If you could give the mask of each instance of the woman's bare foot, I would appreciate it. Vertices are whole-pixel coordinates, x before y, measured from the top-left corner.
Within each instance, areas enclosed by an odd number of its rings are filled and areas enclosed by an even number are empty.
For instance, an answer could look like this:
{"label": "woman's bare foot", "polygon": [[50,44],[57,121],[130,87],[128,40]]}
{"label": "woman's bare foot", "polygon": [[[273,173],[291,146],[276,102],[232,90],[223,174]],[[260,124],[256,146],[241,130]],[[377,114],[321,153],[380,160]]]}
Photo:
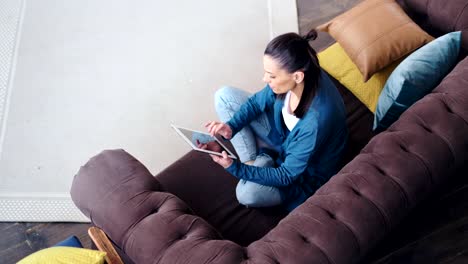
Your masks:
{"label": "woman's bare foot", "polygon": [[243,162],[248,165],[253,165],[255,161],[256,160],[248,160],[250,161]]}

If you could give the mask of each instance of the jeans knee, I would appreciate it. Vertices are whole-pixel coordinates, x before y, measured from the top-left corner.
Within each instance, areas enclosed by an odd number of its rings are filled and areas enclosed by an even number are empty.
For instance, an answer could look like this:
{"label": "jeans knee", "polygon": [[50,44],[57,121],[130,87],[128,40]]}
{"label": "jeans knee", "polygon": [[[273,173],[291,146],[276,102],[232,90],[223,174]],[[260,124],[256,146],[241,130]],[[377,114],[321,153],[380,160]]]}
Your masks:
{"label": "jeans knee", "polygon": [[236,197],[239,203],[244,205],[247,206],[251,206],[249,207],[256,206],[258,203],[258,196],[248,188],[244,188],[246,187],[245,184],[241,184],[237,186],[236,191]]}
{"label": "jeans knee", "polygon": [[239,203],[248,207],[252,207],[256,205],[257,203],[255,195],[251,193],[246,192],[239,195],[240,194],[236,193],[236,196]]}
{"label": "jeans knee", "polygon": [[222,86],[222,87],[218,89],[215,93],[214,97],[215,101],[215,108],[218,109],[224,109],[228,106],[226,104],[227,98],[228,98],[232,97],[235,92],[238,89],[230,86]]}

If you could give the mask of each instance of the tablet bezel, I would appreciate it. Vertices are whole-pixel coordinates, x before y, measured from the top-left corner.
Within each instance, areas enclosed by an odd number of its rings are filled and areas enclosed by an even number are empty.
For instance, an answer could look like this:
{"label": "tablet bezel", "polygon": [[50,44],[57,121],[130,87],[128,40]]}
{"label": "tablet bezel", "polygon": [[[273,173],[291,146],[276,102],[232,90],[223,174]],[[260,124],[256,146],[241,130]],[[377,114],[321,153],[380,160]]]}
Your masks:
{"label": "tablet bezel", "polygon": [[199,133],[210,136],[210,137],[215,139],[218,144],[227,152],[229,158],[236,159],[238,158],[218,139],[219,138],[213,137],[208,133],[195,130],[180,126],[178,126],[171,124],[171,127],[185,140],[192,148],[193,149],[198,151],[216,155],[221,156],[222,156],[222,153],[217,152],[203,149],[199,148],[193,144],[191,140],[186,137],[183,132],[179,130],[180,129],[178,128],[187,130],[192,132]]}

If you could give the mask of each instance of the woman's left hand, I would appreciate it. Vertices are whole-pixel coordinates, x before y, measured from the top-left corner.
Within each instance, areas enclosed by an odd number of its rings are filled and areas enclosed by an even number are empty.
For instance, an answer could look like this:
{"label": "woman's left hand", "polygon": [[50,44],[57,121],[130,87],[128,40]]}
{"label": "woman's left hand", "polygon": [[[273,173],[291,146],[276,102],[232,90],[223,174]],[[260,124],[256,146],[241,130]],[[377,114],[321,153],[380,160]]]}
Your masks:
{"label": "woman's left hand", "polygon": [[210,154],[210,155],[214,162],[218,163],[220,165],[225,169],[231,166],[233,162],[233,161],[228,155],[226,151],[222,151],[222,157],[217,155]]}

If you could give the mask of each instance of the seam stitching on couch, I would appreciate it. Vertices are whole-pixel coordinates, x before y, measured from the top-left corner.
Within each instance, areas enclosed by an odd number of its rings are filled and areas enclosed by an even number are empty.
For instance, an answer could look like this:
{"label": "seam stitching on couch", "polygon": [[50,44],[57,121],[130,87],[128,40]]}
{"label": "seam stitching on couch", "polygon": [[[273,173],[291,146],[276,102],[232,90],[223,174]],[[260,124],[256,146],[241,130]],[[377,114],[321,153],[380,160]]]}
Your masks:
{"label": "seam stitching on couch", "polygon": [[[452,146],[446,138],[441,136],[441,135],[435,133],[431,133],[438,137],[446,144],[449,149],[451,153],[453,162],[455,162],[456,158],[455,157],[455,152]],[[429,127],[431,127],[427,125],[427,124],[418,114],[414,113],[413,113],[416,118],[421,121],[421,122],[424,126]]]}
{"label": "seam stitching on couch", "polygon": [[[352,235],[355,241],[357,246],[357,250],[359,254],[357,255],[361,256],[362,251],[360,245],[358,237],[357,237],[355,232],[343,221],[342,220],[335,217],[334,219],[332,218],[330,218],[334,220],[337,222],[341,223]],[[327,213],[327,214],[331,214],[330,210],[328,210],[316,204],[313,204],[317,207],[321,209]],[[324,196],[328,196],[326,195],[321,195]]]}
{"label": "seam stitching on couch", "polygon": [[[117,246],[121,248],[121,250],[122,250],[128,255],[126,252],[127,252],[127,247],[127,243],[130,243],[129,248],[132,248],[134,243],[135,243],[135,238],[132,236],[131,235],[128,239],[130,240],[128,241],[124,244]],[[131,257],[129,256],[128,256],[129,258]]]}
{"label": "seam stitching on couch", "polygon": [[[388,219],[389,219],[386,213],[383,212],[379,206],[370,199],[363,195],[361,191],[360,193],[360,197],[362,197],[376,208],[378,212],[382,218],[385,225],[386,232],[388,232],[390,229],[390,225]],[[355,186],[353,187],[357,187],[357,185],[352,179],[351,177],[347,177],[347,179]],[[365,178],[362,174],[358,173],[355,173],[358,175],[364,178]],[[359,188],[355,188],[357,189]]]}
{"label": "seam stitching on couch", "polygon": [[137,197],[137,196],[146,194],[146,196],[137,203],[136,206],[139,206],[147,201],[150,197],[152,193],[152,191],[144,190],[145,191],[141,191],[137,193],[131,198],[128,200],[126,201],[128,202],[132,200]]}
{"label": "seam stitching on couch", "polygon": [[[98,203],[105,200],[117,190],[121,188],[122,188],[122,184],[123,184],[129,181],[134,179],[136,177],[132,177],[130,178],[125,180],[113,186],[112,185],[112,189],[107,191],[100,199],[95,201],[95,203]],[[131,175],[135,173],[131,172],[124,176],[127,177],[129,175]]]}
{"label": "seam stitching on couch", "polygon": [[[329,256],[325,253],[325,251],[314,242],[310,241],[312,242],[309,244],[313,244],[316,248],[320,249],[319,250],[325,257],[328,261],[330,263],[336,264],[335,262],[331,260]],[[293,229],[299,234],[303,236],[303,233],[299,230],[293,225],[287,222],[283,224],[286,226],[288,226]],[[328,211],[326,210],[325,210],[319,206],[315,205],[319,208],[323,209],[324,211]],[[359,249],[359,244],[358,247]],[[354,233],[353,234],[354,236]]]}
{"label": "seam stitching on couch", "polygon": [[[451,98],[449,99],[453,100],[453,97],[457,97],[458,96],[457,94],[459,93],[451,92],[450,94],[446,92],[440,91],[436,91],[438,92],[432,92],[428,95],[425,96],[430,96],[436,99],[439,93],[441,96],[440,100],[439,100],[446,108],[450,110],[449,103],[445,101],[447,100],[446,97]],[[460,119],[467,125],[468,125],[468,120],[467,120],[457,112],[453,111],[450,113],[456,116]],[[448,76],[446,76],[436,88],[438,90],[442,88],[443,90],[445,87],[444,80],[448,78]],[[463,97],[463,94],[459,96]],[[420,101],[416,102],[419,103],[419,102]]]}
{"label": "seam stitching on couch", "polygon": [[460,19],[461,19],[463,12],[464,14],[465,8],[466,10],[468,6],[468,2],[467,2],[462,9],[461,12],[460,12],[455,20],[455,22],[452,28],[452,31],[455,31],[455,27],[457,26]]}
{"label": "seam stitching on couch", "polygon": [[[385,177],[389,178],[400,191],[403,196],[403,199],[405,204],[407,208],[409,208],[410,202],[408,195],[404,189],[403,188],[401,183],[399,183],[398,178],[394,178],[389,174],[385,173],[387,174],[382,174],[383,177]],[[366,160],[362,160],[361,162],[366,163],[371,166],[375,168],[378,172],[379,167],[376,165]],[[369,154],[379,156],[381,156],[375,153],[367,153]]]}
{"label": "seam stitching on couch", "polygon": [[[423,165],[426,172],[429,176],[430,182],[431,180],[431,185],[434,185],[434,181],[432,172],[429,170],[428,165],[427,165],[425,160],[418,154],[414,152],[407,151],[407,153],[411,154],[417,158]],[[400,139],[404,144],[402,145],[408,146],[408,143],[404,140],[402,136],[397,134],[396,137],[400,138]]]}
{"label": "seam stitching on couch", "polygon": [[174,247],[175,243],[176,245],[179,240],[180,242],[180,239],[173,239],[172,241],[171,239],[170,245],[168,242],[168,246],[163,249],[159,252],[163,253],[161,254],[159,259],[156,258],[154,262],[152,263],[157,263],[161,261],[161,258],[162,260],[170,248]]}
{"label": "seam stitching on couch", "polygon": [[[128,227],[126,231],[125,230],[126,235],[122,237],[122,243],[125,245],[130,236],[134,233],[137,226],[141,224],[142,220],[150,215],[154,214],[154,210],[147,214],[146,214],[141,217],[134,223]],[[166,196],[157,208],[159,210],[163,204],[167,202],[170,199],[178,198],[177,197],[170,193],[163,193],[168,195],[166,195]],[[172,210],[166,211],[163,213],[167,213],[175,211],[180,211],[180,209],[178,208]],[[149,195],[152,195],[158,192],[154,192]],[[159,192],[162,193],[164,192]]]}
{"label": "seam stitching on couch", "polygon": [[[274,255],[274,259],[272,256],[271,258],[278,263],[279,263],[279,258],[277,252],[276,252],[271,244],[272,243],[269,243],[265,241],[264,242],[266,245]],[[268,255],[267,257],[269,257]]]}
{"label": "seam stitching on couch", "polygon": [[338,221],[338,222],[342,223],[342,225],[346,227],[351,233],[356,241],[357,245],[358,256],[362,256],[362,252],[361,245],[359,242],[360,241],[357,236],[355,231],[350,227],[350,225],[345,222],[341,220],[337,219]]}

